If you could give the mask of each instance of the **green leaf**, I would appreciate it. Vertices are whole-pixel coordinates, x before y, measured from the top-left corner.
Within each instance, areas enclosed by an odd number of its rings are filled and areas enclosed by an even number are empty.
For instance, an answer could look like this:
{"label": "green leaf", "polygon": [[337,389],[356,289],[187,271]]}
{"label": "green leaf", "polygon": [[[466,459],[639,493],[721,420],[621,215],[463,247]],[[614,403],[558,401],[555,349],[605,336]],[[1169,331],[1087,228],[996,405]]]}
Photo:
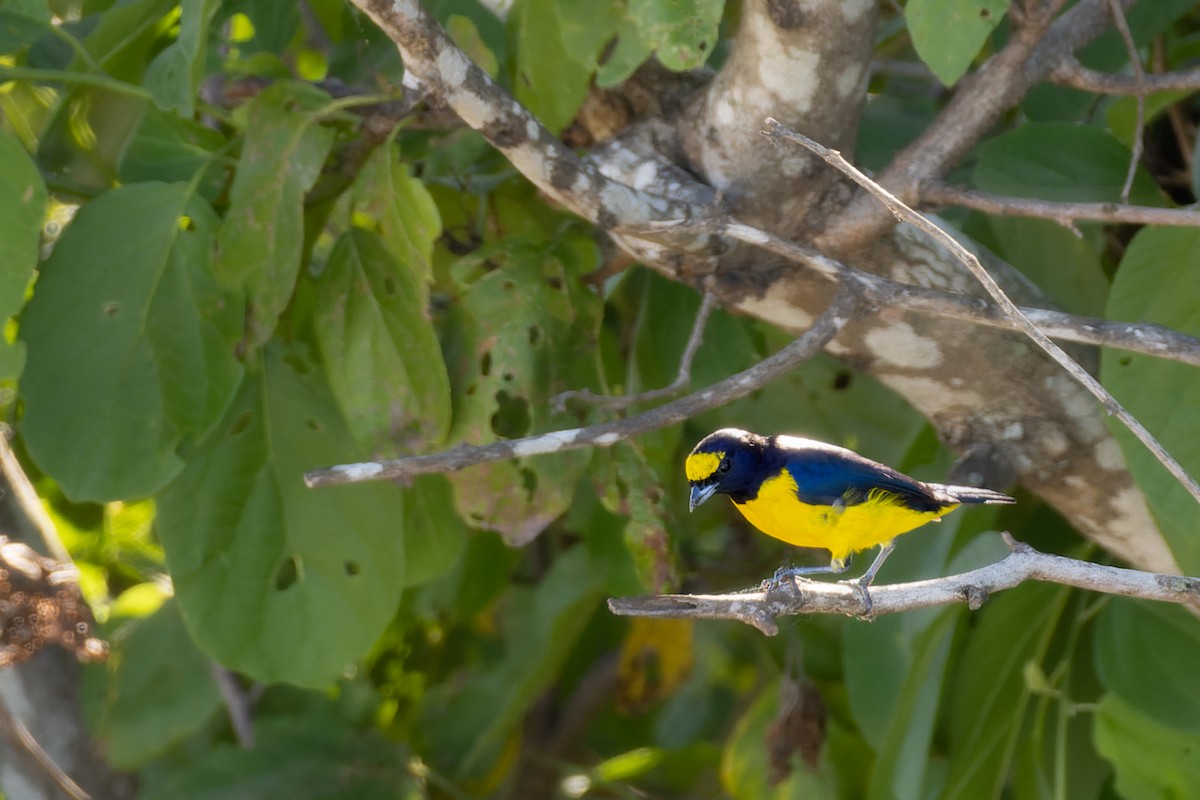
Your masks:
{"label": "green leaf", "polygon": [[240,393],[213,435],[195,452],[183,473],[160,494],[158,526],[181,607],[197,642],[216,659],[261,681],[285,681],[319,688],[332,682],[349,662],[365,654],[394,613],[405,573],[402,494],[395,486],[363,484],[318,491],[305,488],[303,472],[317,466],[354,460],[359,456],[322,376],[302,353],[272,347],[265,352],[261,369],[247,378]]}
{"label": "green leaf", "polygon": [[1007,12],[1009,0],[909,0],[905,8],[905,17],[914,47],[920,57],[946,86],[952,86],[965,74],[993,30]]}
{"label": "green leaf", "polygon": [[1097,618],[1095,658],[1098,675],[1106,688],[1161,724],[1195,735],[1200,735],[1200,688],[1195,680],[1194,665],[1200,663],[1200,636],[1195,617],[1179,606],[1134,601],[1113,597]]}
{"label": "green leaf", "polygon": [[583,546],[559,555],[542,581],[535,588],[514,588],[508,595],[504,622],[508,647],[500,661],[466,681],[457,680],[436,688],[423,698],[421,729],[428,752],[453,761],[445,766],[461,777],[479,777],[491,771],[510,736],[514,735],[530,706],[552,684],[594,610],[600,595],[600,584]]}
{"label": "green leaf", "polygon": [[911,648],[909,668],[903,674],[903,686],[884,730],[885,734],[871,778],[868,797],[903,800],[914,800],[928,796],[930,747],[938,717],[939,704],[957,620],[962,616],[962,608],[943,609],[926,629],[905,643]]}
{"label": "green leaf", "polygon": [[146,108],[123,153],[119,167],[119,178],[122,183],[133,183],[159,181],[172,182],[191,182],[200,170],[206,170],[195,191],[211,202],[222,201],[228,186],[222,156],[218,155],[225,145],[225,139],[220,133],[196,121],[182,118],[151,105]]}
{"label": "green leaf", "polygon": [[424,475],[415,477],[412,487],[405,492],[404,517],[406,571],[404,585],[408,587],[420,585],[443,575],[456,565],[466,549],[468,530],[455,511],[452,489],[445,477],[440,475]]}
{"label": "green leaf", "polygon": [[169,600],[149,617],[131,622],[115,641],[113,658],[109,662],[108,685],[103,696],[99,733],[108,760],[119,769],[133,769],[161,755],[190,734],[204,727],[221,705],[221,696],[213,676],[211,662],[190,639],[175,601]]}
{"label": "green leaf", "polygon": [[623,2],[595,3],[580,3],[573,0],[557,0],[556,11],[559,22],[559,33],[564,49],[571,59],[591,72],[598,68],[602,54],[626,19]]}
{"label": "green leaf", "polygon": [[978,619],[949,676],[946,718],[949,769],[940,798],[997,798],[1009,774],[1031,693],[1024,679],[1024,667],[1030,662],[1040,665],[1063,610],[1069,591],[1066,587],[1041,584],[1024,584],[1019,591],[1005,593],[990,600],[978,615]]}
{"label": "green leaf", "polygon": [[[1109,319],[1154,322],[1195,337],[1200,334],[1200,232],[1192,229],[1147,227],[1137,234],[1127,248],[1110,293],[1108,315]],[[1191,366],[1147,356],[1104,350],[1100,369],[1103,383],[1124,406],[1147,427],[1191,476],[1200,475],[1200,416],[1196,412],[1196,398],[1200,396],[1200,372]],[[1119,423],[1110,418],[1109,423],[1133,475],[1185,575],[1200,573],[1200,507],[1142,444]]]}
{"label": "green leaf", "polygon": [[[1010,196],[1068,202],[1118,202],[1131,156],[1129,150],[1106,131],[1095,127],[1063,123],[1028,123],[983,143],[979,149],[979,161],[974,174],[974,185],[986,191]],[[1158,206],[1163,205],[1162,195],[1144,169],[1139,168],[1130,195],[1130,203]]]}
{"label": "green leaf", "polygon": [[1103,316],[1107,297],[1109,280],[1102,263],[1100,249],[1103,245],[1099,227],[1083,224],[1084,235],[1080,236],[1050,220],[982,215],[976,217],[979,221],[969,232],[982,244],[1015,266],[1049,296],[1056,304],[1073,313],[1092,316]]}
{"label": "green leaf", "polygon": [[157,54],[147,67],[144,82],[155,103],[162,109],[173,111],[184,117],[191,117],[194,113],[195,98],[200,82],[205,74],[208,34],[212,20],[220,4],[219,0],[181,0],[180,28],[177,39]]}
{"label": "green leaf", "polygon": [[1120,797],[1130,800],[1160,800],[1164,798],[1190,798],[1200,796],[1200,735],[1163,724],[1119,696],[1110,694],[1102,698],[1095,711],[1095,743],[1098,750],[1113,763],[1116,771],[1116,789]]}
{"label": "green leaf", "polygon": [[38,169],[18,140],[0,130],[0,321],[10,317],[24,305],[28,286],[38,262],[42,222],[46,214],[47,191]]}
{"label": "green leaf", "polygon": [[179,767],[147,772],[140,800],[259,800],[263,798],[287,798],[291,800],[397,800],[424,796],[413,782],[407,751],[375,731],[359,732],[326,715],[310,714],[256,719],[255,725],[256,746],[248,750],[231,743],[220,743]]}
{"label": "green leaf", "polygon": [[414,276],[413,291],[418,292],[420,301],[428,300],[426,285],[432,278],[432,257],[434,244],[442,233],[441,219],[433,198],[420,180],[411,176],[408,165],[403,162],[394,147],[379,147],[373,152],[356,180],[354,187],[355,225],[373,230],[381,235],[388,248],[404,270]]}
{"label": "green leaf", "polygon": [[[450,327],[458,334],[446,345],[456,405],[451,440],[482,443],[579,424],[578,418],[552,412],[551,397],[568,389],[591,388],[598,382],[594,345],[601,309],[599,298],[578,280],[577,274],[593,265],[595,254],[591,242],[582,238],[550,246],[513,241],[482,250],[457,264],[454,270],[465,286]],[[585,449],[509,462],[496,462],[451,475],[458,507],[468,524],[501,532],[511,545],[527,542],[567,509],[590,455]]]}
{"label": "green leaf", "polygon": [[628,15],[636,26],[640,37],[654,48],[660,61],[668,68],[677,71],[696,69],[704,64],[713,51],[724,6],[724,0],[628,0]]}
{"label": "green leaf", "polygon": [[290,300],[300,266],[304,240],[303,194],[315,183],[334,139],[334,130],[319,124],[321,112],[328,102],[327,94],[301,83],[274,83],[248,104],[245,144],[231,191],[231,203],[218,237],[217,275],[228,285],[244,287],[249,295],[251,314],[250,343],[260,345],[270,338],[278,318]]}
{"label": "green leaf", "polygon": [[514,81],[514,94],[517,100],[536,115],[551,132],[559,132],[573,119],[588,90],[590,71],[572,58],[564,47],[560,34],[556,0],[520,0],[509,17],[515,26],[517,49],[516,74]]}
{"label": "green leaf", "polygon": [[81,208],[45,262],[20,327],[30,357],[20,385],[26,406],[20,430],[31,455],[73,500],[105,501],[151,495],[177,474],[182,466],[177,447],[204,436],[225,410],[241,378],[241,367],[232,354],[243,321],[239,304],[219,290],[208,271],[216,219],[209,207],[182,184],[140,184],[109,191]]}
{"label": "green leaf", "polygon": [[0,9],[0,55],[11,54],[38,40],[49,28],[52,18],[51,12],[44,2],[37,0],[9,0]]}
{"label": "green leaf", "polygon": [[397,259],[377,234],[353,228],[338,239],[319,282],[315,323],[317,338],[335,397],[353,434],[369,453],[391,455],[422,450],[445,440],[450,424],[450,386],[440,347],[426,309],[424,284],[412,265]]}
{"label": "green leaf", "polygon": [[620,84],[630,77],[653,52],[653,48],[642,36],[636,22],[626,17],[617,30],[615,42],[597,71],[595,79],[597,85],[603,88],[610,88]]}

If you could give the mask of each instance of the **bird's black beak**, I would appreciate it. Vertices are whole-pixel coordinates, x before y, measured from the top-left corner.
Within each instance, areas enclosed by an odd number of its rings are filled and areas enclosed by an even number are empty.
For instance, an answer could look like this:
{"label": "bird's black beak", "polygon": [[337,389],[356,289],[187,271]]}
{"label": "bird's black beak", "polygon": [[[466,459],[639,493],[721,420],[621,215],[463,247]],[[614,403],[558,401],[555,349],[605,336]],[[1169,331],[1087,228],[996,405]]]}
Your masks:
{"label": "bird's black beak", "polygon": [[691,488],[689,507],[689,511],[693,511],[713,495],[717,490],[718,485],[716,482],[707,484],[693,484]]}

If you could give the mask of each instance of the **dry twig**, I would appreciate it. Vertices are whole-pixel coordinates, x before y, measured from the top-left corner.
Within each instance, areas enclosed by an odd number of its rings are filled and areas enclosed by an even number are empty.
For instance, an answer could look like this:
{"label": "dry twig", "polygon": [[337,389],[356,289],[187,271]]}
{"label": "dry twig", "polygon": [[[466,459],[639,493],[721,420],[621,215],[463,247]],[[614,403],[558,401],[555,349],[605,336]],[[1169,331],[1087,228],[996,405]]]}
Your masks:
{"label": "dry twig", "polygon": [[955,205],[998,215],[1040,218],[1052,220],[1077,233],[1075,223],[1082,220],[1120,224],[1163,225],[1183,227],[1200,227],[1200,212],[1190,208],[1158,208],[1117,203],[1076,203],[1009,197],[951,185],[942,181],[931,181],[922,185],[920,194],[922,202],[937,205]]}

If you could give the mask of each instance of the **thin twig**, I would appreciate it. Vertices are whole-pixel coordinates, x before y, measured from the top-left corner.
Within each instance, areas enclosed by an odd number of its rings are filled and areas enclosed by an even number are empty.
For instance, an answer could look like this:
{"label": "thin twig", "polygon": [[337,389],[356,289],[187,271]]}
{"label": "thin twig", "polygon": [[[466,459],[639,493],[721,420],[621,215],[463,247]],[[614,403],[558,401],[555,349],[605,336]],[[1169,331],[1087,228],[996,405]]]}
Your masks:
{"label": "thin twig", "polygon": [[686,389],[691,383],[691,370],[695,355],[702,343],[704,332],[709,318],[716,305],[716,296],[712,291],[706,291],[703,295],[687,342],[679,364],[677,376],[669,385],[660,388],[630,395],[600,395],[587,390],[571,390],[558,394],[551,400],[552,406],[558,412],[564,411],[568,401],[580,401],[612,410],[622,410],[635,404],[673,397]]}
{"label": "thin twig", "polygon": [[814,355],[827,343],[858,313],[861,302],[851,286],[841,288],[830,305],[806,332],[777,352],[746,370],[677,400],[633,416],[584,428],[567,429],[516,439],[499,441],[486,445],[461,445],[444,452],[397,459],[332,466],[307,472],[304,481],[311,487],[375,480],[401,479],[424,473],[456,471],[480,463],[553,453],[593,446],[608,447],[628,438],[668,426],[750,394]]}
{"label": "thin twig", "polygon": [[[666,227],[673,227],[692,234],[716,233],[756,246],[810,269],[820,276],[834,283],[853,282],[865,303],[875,307],[915,312],[950,319],[956,319],[1002,330],[1021,331],[1020,324],[1006,314],[1000,306],[987,300],[899,282],[854,268],[805,246],[743,223],[715,218],[702,220],[683,220],[640,226],[628,232],[651,241],[657,232]],[[1119,322],[1039,308],[1019,307],[1022,313],[1053,339],[1140,353],[1200,367],[1200,340],[1156,324]]]}
{"label": "thin twig", "polygon": [[1190,69],[1150,74],[1144,74],[1140,83],[1136,76],[1103,72],[1085,67],[1072,57],[1061,62],[1048,76],[1053,83],[1097,94],[1112,95],[1133,95],[1173,91],[1200,91],[1200,69]]}
{"label": "thin twig", "polygon": [[1007,197],[951,185],[939,180],[923,183],[920,194],[922,202],[935,205],[955,205],[1003,216],[1017,216],[1049,219],[1074,230],[1074,223],[1081,220],[1120,224],[1165,225],[1181,227],[1200,227],[1200,212],[1193,209],[1157,208],[1119,203],[1078,203]]}
{"label": "thin twig", "polygon": [[1123,9],[1119,0],[1108,0],[1115,25],[1123,40],[1138,88],[1136,95],[1136,120],[1130,161],[1120,197],[1123,203],[1128,203],[1130,193],[1143,150],[1145,115],[1146,75]]}
{"label": "thin twig", "polygon": [[71,563],[71,556],[59,537],[55,526],[13,450],[9,442],[12,432],[7,426],[0,426],[0,472],[3,476],[14,499],[19,505],[23,515],[32,522],[41,538],[48,554],[60,562]]}
{"label": "thin twig", "polygon": [[975,611],[992,595],[1032,579],[1105,593],[1166,602],[1200,604],[1200,578],[1167,575],[1108,566],[1043,553],[1016,541],[1005,532],[1004,539],[1012,553],[997,563],[956,575],[910,583],[870,586],[870,611],[857,585],[801,579],[791,582],[784,581],[768,592],[761,589],[721,595],[657,595],[610,599],[607,604],[614,615],[664,618],[729,619],[749,624],[771,637],[778,632],[777,619],[782,616],[823,613],[852,615],[872,619],[880,615],[965,602]]}
{"label": "thin twig", "polygon": [[6,733],[15,746],[24,751],[41,770],[72,800],[91,800],[91,796],[76,783],[53,759],[44,749],[22,721],[8,707],[2,696],[0,696],[0,732]]}
{"label": "thin twig", "polygon": [[774,119],[768,118],[766,134],[773,139],[784,138],[802,145],[845,174],[881,201],[896,218],[910,223],[944,245],[949,252],[966,266],[994,300],[1022,331],[1095,396],[1109,413],[1117,417],[1155,456],[1200,504],[1200,486],[1137,419],[1121,406],[1097,380],[1073,360],[1027,317],[1021,311],[1003,291],[974,255],[950,235],[927,218],[911,209],[848,162],[837,152],[783,126]]}
{"label": "thin twig", "polygon": [[236,676],[229,670],[215,662],[211,662],[211,670],[221,695],[236,739],[240,747],[245,750],[253,749],[255,742],[254,727],[249,707],[249,697],[239,684]]}

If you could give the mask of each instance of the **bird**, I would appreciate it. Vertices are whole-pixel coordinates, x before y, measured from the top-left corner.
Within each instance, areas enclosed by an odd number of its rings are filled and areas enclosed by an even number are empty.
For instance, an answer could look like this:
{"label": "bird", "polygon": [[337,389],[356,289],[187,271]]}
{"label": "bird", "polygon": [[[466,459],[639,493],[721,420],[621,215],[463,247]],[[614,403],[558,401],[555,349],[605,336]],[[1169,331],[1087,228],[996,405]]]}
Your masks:
{"label": "bird", "polygon": [[880,552],[862,576],[855,581],[870,612],[871,602],[866,589],[894,548],[894,538],[944,516],[961,505],[1016,503],[1014,498],[990,489],[922,482],[843,447],[789,435],[764,436],[734,428],[723,428],[703,438],[686,458],[685,471],[690,487],[690,512],[716,494],[725,494],[752,525],[766,534],[796,546],[828,549],[831,559],[828,566],[789,567],[778,570],[769,585],[772,589],[783,578],[799,575],[845,572],[853,554],[880,545]]}

